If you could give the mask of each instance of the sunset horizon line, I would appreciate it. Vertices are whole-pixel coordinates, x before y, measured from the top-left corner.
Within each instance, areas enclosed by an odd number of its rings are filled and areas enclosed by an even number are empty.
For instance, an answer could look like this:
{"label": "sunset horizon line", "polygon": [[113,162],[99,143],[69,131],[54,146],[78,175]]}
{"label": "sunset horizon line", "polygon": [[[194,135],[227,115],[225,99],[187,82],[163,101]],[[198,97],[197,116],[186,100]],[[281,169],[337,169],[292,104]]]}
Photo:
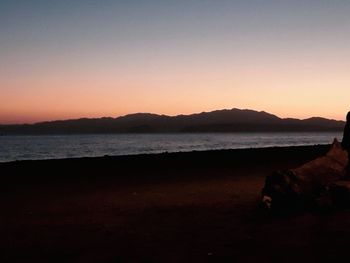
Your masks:
{"label": "sunset horizon line", "polygon": [[7,122],[0,122],[0,125],[33,125],[43,123],[61,121],[71,121],[85,119],[100,119],[107,118],[116,119],[132,115],[142,114],[146,114],[162,116],[170,117],[185,116],[214,112],[219,111],[229,111],[233,110],[248,111],[252,111],[260,113],[265,113],[273,115],[281,119],[290,119],[305,120],[315,118],[321,118],[330,120],[335,121],[345,121],[345,118],[341,119],[329,117],[312,115],[303,117],[283,116],[266,110],[247,108],[232,107],[234,108],[223,108],[219,109],[207,110],[198,111],[190,113],[183,113],[171,114],[161,113],[142,111],[138,111],[113,116],[113,114],[109,115],[89,116],[82,116],[62,118],[50,119],[46,119],[35,121],[31,121],[17,122],[13,121]]}

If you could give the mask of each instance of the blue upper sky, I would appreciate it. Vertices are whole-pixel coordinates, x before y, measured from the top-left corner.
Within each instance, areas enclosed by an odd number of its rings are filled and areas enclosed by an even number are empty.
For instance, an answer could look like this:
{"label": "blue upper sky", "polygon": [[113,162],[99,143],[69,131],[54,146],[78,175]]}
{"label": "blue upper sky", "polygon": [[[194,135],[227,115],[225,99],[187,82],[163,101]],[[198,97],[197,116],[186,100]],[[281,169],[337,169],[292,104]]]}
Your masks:
{"label": "blue upper sky", "polygon": [[[82,108],[71,108],[72,116],[84,115],[93,116],[122,114],[137,111],[149,111],[172,114],[235,106],[268,110],[284,116],[294,115],[304,116],[310,109],[312,114],[339,118],[347,108],[347,103],[342,96],[334,97],[333,93],[343,94],[350,83],[346,78],[350,57],[350,1],[331,0],[296,1],[272,0],[217,1],[201,0],[177,1],[122,1],[102,0],[98,1],[80,0],[34,1],[30,0],[2,1],[0,3],[0,48],[1,66],[0,78],[2,90],[9,102],[17,98],[19,104],[11,103],[1,106],[0,120],[35,120],[70,116],[69,112],[57,111],[56,115],[45,114],[53,111],[46,104],[41,110],[27,101],[33,100],[30,94],[41,92],[50,100],[55,101],[59,92],[59,83],[68,96],[72,96],[72,102],[65,98],[57,108],[70,109],[81,93],[81,89],[87,88],[92,96],[99,90],[99,103],[109,104],[108,98],[128,100],[130,105],[101,107],[96,104],[96,112]],[[306,106],[318,88],[320,92],[312,109]],[[327,111],[321,108],[330,97],[333,107]],[[86,85],[78,76],[96,76]],[[25,107],[33,110],[31,117],[25,117],[26,113],[18,110]],[[280,104],[276,102],[287,93],[289,99]],[[316,76],[320,76],[320,83],[314,83]],[[22,82],[13,79],[22,75]],[[108,79],[116,84],[103,83]],[[66,79],[64,83],[57,81],[55,76],[61,80]],[[184,104],[182,109],[178,107],[180,101]],[[312,91],[305,91],[306,87]]]}

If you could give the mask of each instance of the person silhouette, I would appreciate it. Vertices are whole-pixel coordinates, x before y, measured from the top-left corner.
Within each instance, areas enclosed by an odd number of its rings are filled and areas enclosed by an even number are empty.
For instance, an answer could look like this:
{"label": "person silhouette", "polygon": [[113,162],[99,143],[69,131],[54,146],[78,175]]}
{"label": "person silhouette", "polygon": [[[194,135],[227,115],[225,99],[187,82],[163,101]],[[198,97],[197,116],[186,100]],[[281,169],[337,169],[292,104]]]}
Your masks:
{"label": "person silhouette", "polygon": [[348,163],[346,167],[346,173],[345,175],[348,179],[350,175],[349,154],[350,154],[350,110],[347,114],[346,118],[346,122],[343,133],[343,138],[341,144],[343,149],[347,151],[348,155]]}
{"label": "person silhouette", "polygon": [[341,144],[343,149],[348,151],[349,154],[350,146],[350,110],[347,114],[346,119],[346,124],[344,128],[342,143]]}

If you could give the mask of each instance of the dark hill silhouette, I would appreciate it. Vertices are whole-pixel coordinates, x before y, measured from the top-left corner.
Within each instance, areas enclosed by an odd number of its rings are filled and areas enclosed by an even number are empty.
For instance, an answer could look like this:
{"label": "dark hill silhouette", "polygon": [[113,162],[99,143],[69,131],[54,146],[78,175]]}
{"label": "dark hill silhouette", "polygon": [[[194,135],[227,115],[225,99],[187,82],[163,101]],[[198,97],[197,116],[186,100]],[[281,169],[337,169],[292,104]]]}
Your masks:
{"label": "dark hill silhouette", "polygon": [[11,134],[68,134],[91,133],[151,133],[174,132],[262,132],[323,131],[341,131],[346,123],[344,122],[316,117],[302,120],[289,118],[283,119],[269,113],[262,111],[260,112],[252,110],[230,109],[232,110],[220,110],[187,115],[170,116],[145,113],[141,113],[131,114],[116,118],[85,118],[73,120],[66,120],[43,122],[34,124],[12,125],[0,125],[0,134],[4,135]]}

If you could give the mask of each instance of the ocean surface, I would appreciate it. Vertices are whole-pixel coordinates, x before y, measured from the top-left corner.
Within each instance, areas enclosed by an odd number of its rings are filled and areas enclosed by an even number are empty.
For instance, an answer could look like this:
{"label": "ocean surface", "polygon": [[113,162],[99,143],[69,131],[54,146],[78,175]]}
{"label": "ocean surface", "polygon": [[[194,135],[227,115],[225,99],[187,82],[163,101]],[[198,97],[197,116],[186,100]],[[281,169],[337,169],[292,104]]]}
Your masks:
{"label": "ocean surface", "polygon": [[226,133],[182,134],[124,134],[102,135],[58,135],[36,136],[0,136],[0,162],[6,162],[18,160],[45,159],[51,159],[81,157],[92,157],[108,155],[110,156],[121,155],[146,154],[168,152],[176,152],[199,151],[221,149],[256,148],[264,147],[281,146],[315,145],[320,144],[330,144],[334,138],[342,139],[342,133],[328,132],[312,133],[308,132],[306,133]]}

